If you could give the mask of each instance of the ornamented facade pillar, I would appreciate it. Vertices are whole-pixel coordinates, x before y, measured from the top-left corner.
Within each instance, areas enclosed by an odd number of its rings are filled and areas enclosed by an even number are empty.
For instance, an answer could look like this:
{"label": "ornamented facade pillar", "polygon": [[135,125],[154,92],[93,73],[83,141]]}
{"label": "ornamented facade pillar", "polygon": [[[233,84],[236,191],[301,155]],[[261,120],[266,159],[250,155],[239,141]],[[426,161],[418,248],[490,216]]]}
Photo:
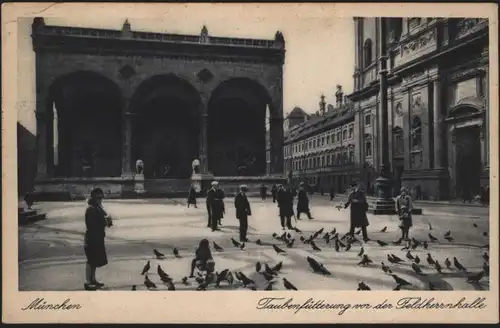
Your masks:
{"label": "ornamented facade pillar", "polygon": [[442,96],[442,84],[439,76],[433,83],[433,132],[434,138],[433,142],[434,154],[433,153],[434,161],[434,169],[443,169],[446,161],[445,143],[444,132],[446,131],[446,127],[444,125],[444,118]]}
{"label": "ornamented facade pillar", "polygon": [[200,118],[199,147],[199,155],[201,174],[208,174],[208,106],[208,98],[205,94],[201,94],[201,97],[199,107]]}
{"label": "ornamented facade pillar", "polygon": [[126,112],[123,115],[123,126],[122,130],[123,135],[122,166],[122,177],[133,177],[132,164],[132,121],[135,113],[129,112],[128,103],[127,100]]}

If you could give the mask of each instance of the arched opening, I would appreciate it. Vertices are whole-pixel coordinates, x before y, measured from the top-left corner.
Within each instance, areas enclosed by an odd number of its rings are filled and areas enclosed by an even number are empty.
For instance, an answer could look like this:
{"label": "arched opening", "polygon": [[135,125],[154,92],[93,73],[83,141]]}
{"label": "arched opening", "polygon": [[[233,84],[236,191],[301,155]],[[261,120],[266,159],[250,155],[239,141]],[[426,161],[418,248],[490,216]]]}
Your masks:
{"label": "arched opening", "polygon": [[189,178],[192,173],[192,161],[198,157],[200,119],[198,110],[200,101],[199,94],[195,88],[188,82],[174,75],[157,75],[143,82],[136,91],[131,102],[131,109],[135,116],[134,129],[133,162],[140,158],[144,164],[144,174],[146,178]]}
{"label": "arched opening", "polygon": [[[268,93],[260,84],[248,79],[231,79],[220,84],[211,95],[208,108],[208,158],[209,169],[215,176],[253,176],[264,175],[266,171],[266,109],[269,105],[270,118],[273,118],[273,108]],[[271,145],[272,143],[273,129],[280,128],[270,123],[269,131]]]}
{"label": "arched opening", "polygon": [[48,168],[50,176],[63,177],[112,177],[121,175],[121,116],[122,99],[119,87],[111,80],[97,73],[89,71],[78,71],[64,76],[56,80],[50,88],[46,111],[50,118],[48,122]]}
{"label": "arched opening", "polygon": [[366,39],[364,43],[363,50],[364,58],[364,68],[366,68],[371,65],[372,61],[373,61],[372,54],[372,43],[371,39]]}

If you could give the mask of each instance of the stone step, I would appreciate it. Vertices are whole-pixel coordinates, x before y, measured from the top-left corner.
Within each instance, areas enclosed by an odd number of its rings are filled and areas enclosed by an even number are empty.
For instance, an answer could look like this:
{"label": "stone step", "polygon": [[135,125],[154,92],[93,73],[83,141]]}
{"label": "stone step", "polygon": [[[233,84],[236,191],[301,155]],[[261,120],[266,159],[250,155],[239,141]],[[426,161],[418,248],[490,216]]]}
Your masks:
{"label": "stone step", "polygon": [[38,213],[35,211],[29,211],[31,212],[35,212],[28,215],[19,215],[19,217],[18,219],[19,225],[24,225],[38,221],[47,219],[46,218],[46,214],[44,213]]}

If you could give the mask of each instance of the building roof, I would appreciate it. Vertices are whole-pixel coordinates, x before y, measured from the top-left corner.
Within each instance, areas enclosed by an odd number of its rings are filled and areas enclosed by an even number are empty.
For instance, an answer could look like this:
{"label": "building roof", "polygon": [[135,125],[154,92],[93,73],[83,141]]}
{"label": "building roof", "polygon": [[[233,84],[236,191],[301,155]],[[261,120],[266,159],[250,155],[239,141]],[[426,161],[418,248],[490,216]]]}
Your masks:
{"label": "building roof", "polygon": [[319,133],[322,131],[339,125],[343,122],[354,118],[355,114],[352,103],[348,103],[327,112],[323,115],[311,115],[308,120],[293,127],[285,133],[285,142],[300,140],[311,135]]}
{"label": "building roof", "polygon": [[300,118],[305,116],[306,117],[310,117],[310,115],[305,112],[302,108],[295,106],[292,111],[287,115],[287,118]]}

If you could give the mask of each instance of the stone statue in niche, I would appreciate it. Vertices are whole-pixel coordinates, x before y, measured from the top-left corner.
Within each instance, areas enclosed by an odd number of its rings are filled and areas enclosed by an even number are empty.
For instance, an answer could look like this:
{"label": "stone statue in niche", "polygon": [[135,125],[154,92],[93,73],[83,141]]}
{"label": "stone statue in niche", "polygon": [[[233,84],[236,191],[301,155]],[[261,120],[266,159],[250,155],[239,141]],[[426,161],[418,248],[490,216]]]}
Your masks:
{"label": "stone statue in niche", "polygon": [[199,159],[195,158],[192,162],[192,170],[193,170],[192,174],[199,174],[200,172],[200,164],[201,166]]}
{"label": "stone statue in niche", "polygon": [[136,162],[136,174],[140,175],[143,174],[144,170],[144,164],[142,160],[141,159],[137,159]]}

